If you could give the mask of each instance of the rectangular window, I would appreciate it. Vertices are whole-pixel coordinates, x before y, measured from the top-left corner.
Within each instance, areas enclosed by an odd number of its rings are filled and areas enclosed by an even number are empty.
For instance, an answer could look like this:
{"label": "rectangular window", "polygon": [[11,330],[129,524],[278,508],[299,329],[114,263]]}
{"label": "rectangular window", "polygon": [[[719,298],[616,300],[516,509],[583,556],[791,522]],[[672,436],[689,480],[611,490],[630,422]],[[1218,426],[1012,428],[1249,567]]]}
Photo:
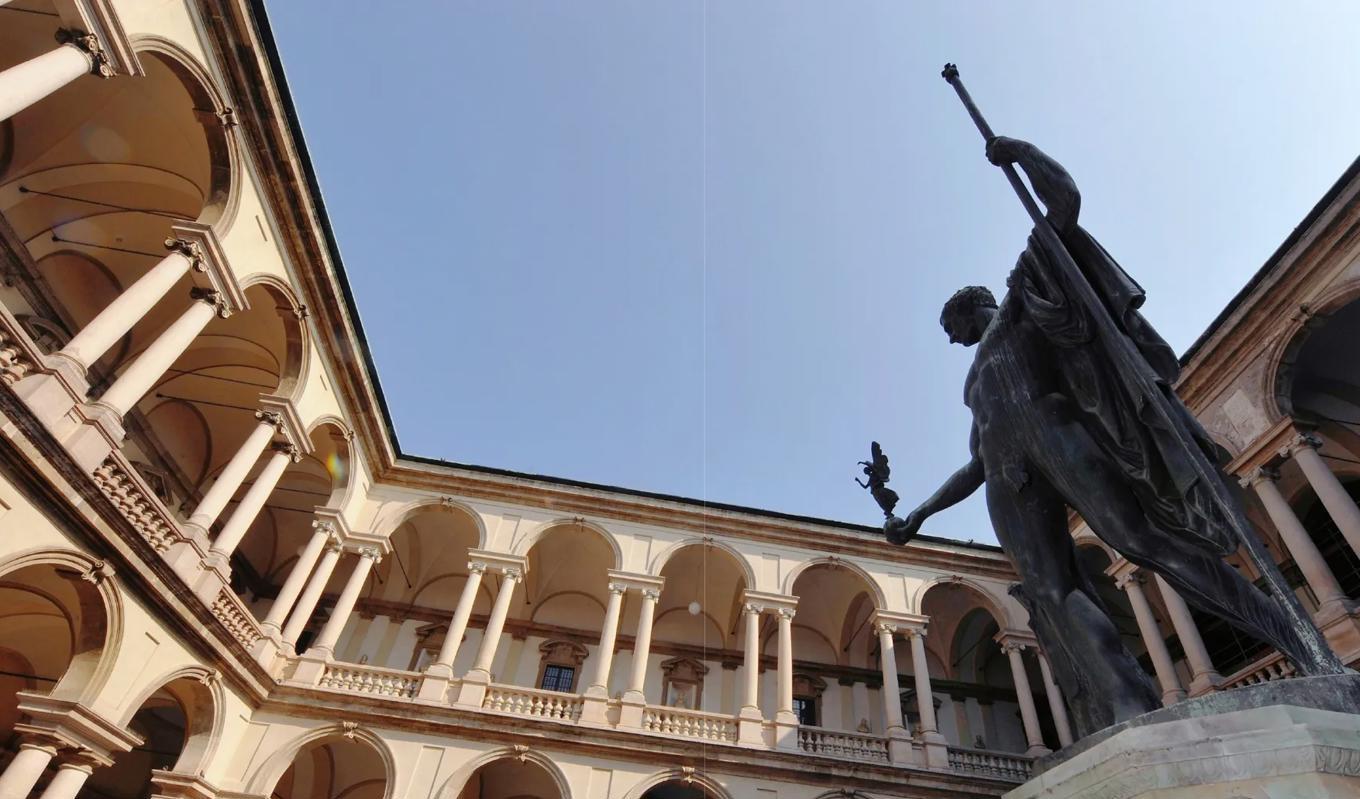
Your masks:
{"label": "rectangular window", "polygon": [[793,710],[798,719],[800,725],[811,726],[817,726],[816,699],[811,697],[805,698],[795,697],[793,700]]}
{"label": "rectangular window", "polygon": [[574,684],[575,668],[557,665],[546,665],[544,671],[542,682],[540,688],[544,690],[563,692],[571,692]]}

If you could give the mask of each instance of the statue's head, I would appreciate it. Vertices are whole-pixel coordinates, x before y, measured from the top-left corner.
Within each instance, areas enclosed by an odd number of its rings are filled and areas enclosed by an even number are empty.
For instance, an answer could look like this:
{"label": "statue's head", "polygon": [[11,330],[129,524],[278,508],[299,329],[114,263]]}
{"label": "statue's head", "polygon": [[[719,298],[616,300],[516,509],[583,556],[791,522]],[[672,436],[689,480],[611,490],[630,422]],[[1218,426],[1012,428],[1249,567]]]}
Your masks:
{"label": "statue's head", "polygon": [[951,342],[971,346],[979,342],[997,307],[997,303],[993,295],[985,286],[968,286],[957,291],[946,303],[941,313],[940,322]]}

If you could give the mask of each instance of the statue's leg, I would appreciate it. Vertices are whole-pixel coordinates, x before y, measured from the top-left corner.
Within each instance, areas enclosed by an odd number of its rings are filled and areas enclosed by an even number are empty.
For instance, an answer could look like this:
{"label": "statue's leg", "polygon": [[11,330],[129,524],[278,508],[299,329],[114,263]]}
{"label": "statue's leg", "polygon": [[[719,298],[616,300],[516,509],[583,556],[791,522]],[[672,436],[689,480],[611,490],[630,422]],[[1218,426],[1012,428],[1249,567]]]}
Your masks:
{"label": "statue's leg", "polygon": [[1033,475],[1027,485],[1017,492],[1003,478],[988,479],[986,486],[989,511],[998,539],[1019,573],[1034,627],[1046,649],[1070,662],[1071,668],[1057,670],[1065,678],[1063,689],[1077,714],[1091,725],[1089,732],[1155,709],[1161,705],[1150,680],[1124,645],[1110,617],[1083,588],[1074,544],[1068,531],[1066,503],[1041,475]]}
{"label": "statue's leg", "polygon": [[1305,644],[1271,597],[1259,590],[1216,555],[1151,525],[1121,473],[1108,462],[1083,430],[1077,435],[1066,433],[1062,446],[1072,466],[1055,475],[1055,483],[1097,535],[1131,562],[1158,574],[1191,605],[1224,619],[1240,629],[1279,649],[1306,672],[1313,661]]}

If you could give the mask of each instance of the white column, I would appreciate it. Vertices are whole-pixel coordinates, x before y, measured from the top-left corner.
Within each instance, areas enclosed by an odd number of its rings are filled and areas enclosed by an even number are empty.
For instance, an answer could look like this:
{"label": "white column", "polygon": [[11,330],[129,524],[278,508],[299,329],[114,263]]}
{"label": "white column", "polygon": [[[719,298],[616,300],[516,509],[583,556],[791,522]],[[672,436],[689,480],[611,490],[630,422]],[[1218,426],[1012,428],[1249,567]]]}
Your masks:
{"label": "white column", "polygon": [[217,313],[225,314],[225,309],[219,306],[217,292],[195,288],[191,295],[194,301],[189,308],[154,341],[99,399],[99,403],[112,408],[120,417],[129,411],[188,348]]}
{"label": "white column", "polygon": [[328,620],[307,655],[328,659],[333,656],[334,647],[349,618],[352,613],[364,583],[374,565],[381,557],[377,547],[361,547],[358,552],[359,556]]}
{"label": "white column", "polygon": [[1360,509],[1317,451],[1322,445],[1321,439],[1311,434],[1301,434],[1295,438],[1289,449],[1290,453],[1298,463],[1311,486],[1352,549],[1360,556]]}
{"label": "white column", "polygon": [[1255,470],[1241,482],[1254,489],[1308,584],[1314,591],[1319,603],[1319,615],[1328,615],[1342,611],[1347,598],[1325,560],[1298,518],[1277,487],[1278,471],[1263,467]]}
{"label": "white column", "polygon": [[603,626],[590,681],[586,691],[592,695],[608,697],[608,684],[617,635],[620,614],[624,595],[628,589],[626,585],[611,582],[608,586],[609,594]]}
{"label": "white column", "polygon": [[84,758],[80,758],[62,762],[59,766],[57,771],[41,795],[41,799],[75,799],[94,769],[93,764],[86,762]]}
{"label": "white column", "polygon": [[256,411],[257,425],[228,462],[200,502],[189,520],[189,524],[208,530],[220,515],[276,433],[282,428],[283,420],[279,414],[266,411]]}
{"label": "white column", "polygon": [[1023,646],[1013,641],[1007,641],[1002,644],[1003,650],[1007,653],[1012,671],[1014,684],[1020,708],[1023,726],[1028,746],[1026,754],[1032,756],[1047,754],[1051,751],[1044,745],[1038,720],[1037,711],[1031,691],[1026,669],[1021,654]]}
{"label": "white column", "polygon": [[338,540],[332,540],[327,546],[315,571],[309,579],[303,592],[284,627],[282,635],[285,645],[290,647],[296,643],[303,630],[309,622],[342,552],[342,546]]}
{"label": "white column", "polygon": [[172,251],[145,274],[126,289],[97,315],[61,349],[59,353],[86,369],[103,355],[155,306],[189,269],[201,261],[198,245],[183,239],[168,239],[165,246]]}
{"label": "white column", "polygon": [[655,607],[659,600],[660,592],[656,589],[643,589],[640,594],[641,600],[631,670],[629,687],[624,698],[639,703],[645,702],[645,681],[649,658]]}
{"label": "white column", "polygon": [[1037,656],[1049,706],[1055,725],[1061,747],[1072,745],[1073,739],[1069,718],[1060,693],[1052,674],[1052,670],[1046,655],[1042,652],[1038,652]]}
{"label": "white column", "polygon": [[213,542],[210,551],[210,557],[219,560],[224,566],[259,514],[289,464],[296,462],[301,458],[297,448],[290,444],[276,443],[272,455],[236,508],[221,532]]}
{"label": "white column", "polygon": [[521,576],[520,569],[508,568],[503,571],[503,579],[489,618],[478,653],[470,672],[489,680],[491,669],[508,614],[511,599],[516,585]]}
{"label": "white column", "polygon": [[743,704],[742,710],[744,714],[760,716],[759,701],[759,624],[762,608],[757,604],[747,603],[742,607],[745,618],[745,638]]}
{"label": "white column", "polygon": [[1177,675],[1168,649],[1162,636],[1151,607],[1142,588],[1142,573],[1134,571],[1122,575],[1115,583],[1126,593],[1135,616],[1141,636],[1153,665],[1162,693],[1162,702],[1165,707],[1185,699],[1186,695]]}
{"label": "white column", "polygon": [[281,628],[304,586],[326,543],[334,534],[334,526],[329,522],[314,520],[312,524],[314,532],[292,568],[261,626],[265,635],[278,636],[281,632]]}
{"label": "white column", "polygon": [[918,712],[924,737],[938,735],[937,723],[924,642],[926,631],[922,628],[907,627],[903,633],[910,641],[915,692],[917,696]]}
{"label": "white column", "polygon": [[487,567],[484,562],[469,562],[468,567],[468,575],[457,606],[435,662],[427,670],[441,672],[446,676],[452,675],[452,666],[455,661],[475,603],[483,575]]}
{"label": "white column", "polygon": [[1195,696],[1212,691],[1222,680],[1212,662],[1190,612],[1183,599],[1165,582],[1161,576],[1157,574],[1156,579],[1173,626],[1177,633],[1192,673],[1190,695]]}
{"label": "white column", "polygon": [[901,695],[897,669],[894,638],[896,625],[886,622],[878,622],[875,627],[879,639],[881,667],[883,679],[882,695],[884,706],[885,732],[890,737],[907,737],[901,710]]}
{"label": "white column", "polygon": [[793,660],[791,634],[791,625],[795,612],[793,608],[781,607],[776,610],[778,626],[778,660],[777,664],[778,694],[777,720],[789,723],[798,723],[793,710]]}
{"label": "white column", "polygon": [[8,119],[82,76],[89,73],[111,76],[112,72],[95,36],[61,31],[57,39],[63,44],[53,50],[16,65],[0,73],[0,122]]}
{"label": "white column", "polygon": [[25,741],[0,777],[0,799],[27,799],[49,763],[57,753],[56,747],[47,743]]}

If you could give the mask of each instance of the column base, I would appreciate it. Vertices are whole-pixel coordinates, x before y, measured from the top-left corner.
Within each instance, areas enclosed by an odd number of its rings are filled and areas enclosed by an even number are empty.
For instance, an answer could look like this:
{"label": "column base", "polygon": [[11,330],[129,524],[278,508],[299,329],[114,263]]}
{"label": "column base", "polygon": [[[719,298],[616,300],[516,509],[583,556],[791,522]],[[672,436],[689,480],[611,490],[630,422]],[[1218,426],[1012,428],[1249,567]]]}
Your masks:
{"label": "column base", "polygon": [[922,758],[917,756],[915,743],[909,736],[906,730],[900,727],[888,728],[886,735],[889,761],[894,764],[920,764]]}
{"label": "column base", "polygon": [[613,727],[608,721],[609,699],[604,686],[591,686],[583,696],[581,713],[577,723],[583,726],[606,727]]}
{"label": "column base", "polygon": [[202,563],[209,549],[207,534],[203,528],[193,525],[187,525],[182,528],[184,538],[169,547],[165,555],[166,560],[175,573],[184,583],[192,588],[198,583],[202,575]]}
{"label": "column base", "polygon": [[447,704],[451,679],[451,668],[442,664],[434,664],[427,669],[421,680],[419,689],[415,701],[442,705]]}
{"label": "column base", "polygon": [[333,660],[333,654],[330,650],[317,647],[313,647],[303,654],[299,659],[290,681],[295,684],[315,686],[319,683],[328,663]]}
{"label": "column base", "polygon": [[1206,671],[1194,676],[1189,687],[1188,696],[1192,698],[1216,691],[1223,681],[1222,676],[1216,671]]}
{"label": "column base", "polygon": [[924,763],[928,768],[949,769],[947,740],[937,731],[929,731],[922,734],[921,739],[922,753],[924,757]]}
{"label": "column base", "polygon": [[1182,689],[1174,689],[1163,691],[1161,698],[1162,706],[1167,707],[1186,699],[1186,692]]}
{"label": "column base", "polygon": [[1315,621],[1324,634],[1329,645],[1345,665],[1360,660],[1360,610],[1354,602],[1348,600],[1342,603],[1332,603],[1320,609]]}
{"label": "column base", "polygon": [[745,706],[740,711],[737,718],[738,724],[738,745],[759,748],[768,748],[763,733],[764,719],[759,709],[752,706]]}
{"label": "column base", "polygon": [[15,393],[46,428],[60,439],[81,421],[74,411],[75,406],[81,403],[88,394],[89,386],[84,367],[59,353],[47,357],[45,364],[49,371],[29,375],[13,385]]}
{"label": "column base", "polygon": [[799,720],[790,710],[781,710],[776,712],[775,723],[775,749],[787,751],[798,751],[798,736]]}
{"label": "column base", "polygon": [[472,708],[481,708],[485,699],[488,687],[491,681],[491,676],[488,671],[480,669],[473,669],[460,681],[454,702],[456,706]]}
{"label": "column base", "polygon": [[83,472],[92,473],[103,463],[110,453],[119,448],[126,437],[126,431],[122,423],[121,414],[115,409],[97,401],[73,406],[72,413],[76,421],[63,436],[58,434],[64,447]]}
{"label": "column base", "polygon": [[229,578],[230,572],[221,568],[220,561],[212,561],[211,555],[202,562],[197,580],[190,584],[192,592],[205,604],[211,605],[222,590],[231,591]]}
{"label": "column base", "polygon": [[1025,752],[1026,756],[1033,757],[1041,757],[1052,753],[1052,750],[1043,745],[1037,744],[1035,745],[1031,745]]}
{"label": "column base", "polygon": [[281,675],[287,662],[287,654],[290,650],[285,647],[277,634],[271,635],[267,634],[256,642],[252,654],[258,664],[272,677],[276,679]]}
{"label": "column base", "polygon": [[620,705],[620,714],[618,728],[641,729],[644,710],[646,706],[645,698],[641,692],[630,690],[623,695]]}

